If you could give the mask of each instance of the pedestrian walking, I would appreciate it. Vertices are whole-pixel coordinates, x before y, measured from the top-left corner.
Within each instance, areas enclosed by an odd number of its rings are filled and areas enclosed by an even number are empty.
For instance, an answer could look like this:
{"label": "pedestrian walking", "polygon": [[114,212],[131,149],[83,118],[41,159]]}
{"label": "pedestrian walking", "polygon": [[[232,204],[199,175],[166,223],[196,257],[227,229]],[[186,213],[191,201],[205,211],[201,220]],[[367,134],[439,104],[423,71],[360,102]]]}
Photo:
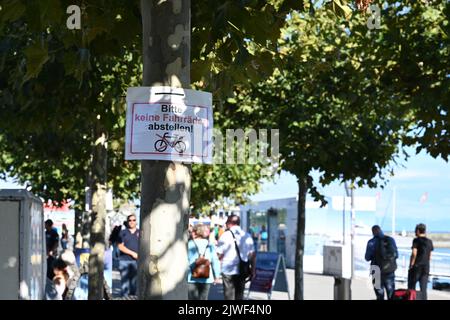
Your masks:
{"label": "pedestrian walking", "polygon": [[416,226],[415,231],[416,238],[413,240],[412,247],[412,251],[410,261],[408,276],[408,289],[415,289],[417,281],[419,281],[421,297],[421,300],[427,300],[427,287],[430,269],[430,265],[431,255],[434,249],[432,240],[426,237],[426,224],[421,223]]}
{"label": "pedestrian walking", "polygon": [[254,248],[255,254],[258,250],[256,249],[258,249],[259,231],[258,227],[254,224],[256,223],[252,223],[252,224],[249,231],[250,231],[251,236],[254,243]]}
{"label": "pedestrian walking", "polygon": [[61,242],[61,246],[63,251],[67,249],[68,249],[69,241],[69,232],[67,228],[66,224],[63,223],[62,225]]}
{"label": "pedestrian walking", "polygon": [[83,278],[79,270],[76,265],[76,261],[75,256],[71,250],[65,250],[59,257],[54,260],[52,267],[55,275],[53,281],[57,294],[52,300],[88,300],[88,278],[86,274]]}
{"label": "pedestrian walking", "polygon": [[224,289],[224,296],[225,300],[243,300],[246,279],[246,275],[241,274],[240,268],[241,262],[250,262],[253,267],[255,264],[255,257],[253,241],[250,234],[247,233],[240,228],[240,218],[236,215],[230,215],[227,220],[226,225],[227,229],[220,238],[218,244],[217,252],[222,263],[222,278]]}
{"label": "pedestrian walking", "polygon": [[380,286],[374,288],[377,300],[384,300],[384,291],[386,291],[387,299],[391,300],[395,290],[395,271],[397,267],[396,260],[398,257],[398,250],[395,241],[392,237],[386,236],[378,225],[374,225],[372,228],[373,238],[368,241],[365,256],[366,261],[371,261],[371,265],[376,266],[378,270],[374,275],[380,277],[379,281],[375,281],[376,286],[378,283]]}
{"label": "pedestrian walking", "polygon": [[[70,250],[66,250],[57,258],[56,258],[52,266],[55,274],[53,281],[53,288],[46,290],[46,300],[88,300],[89,286],[89,276],[88,263],[82,264],[79,269],[76,264],[76,259],[74,253]],[[104,299],[110,300],[111,298],[110,288],[104,279],[103,290]]]}
{"label": "pedestrian walking", "polygon": [[261,230],[259,234],[260,250],[261,252],[265,252],[268,251],[268,244],[267,246],[268,240],[268,233],[265,225],[262,225]]}
{"label": "pedestrian walking", "polygon": [[[193,227],[192,234],[192,239],[188,241],[188,255],[190,270],[188,274],[188,300],[207,300],[208,298],[209,290],[212,283],[216,284],[219,282],[220,274],[220,263],[217,254],[215,245],[209,240],[209,236],[207,231],[208,227],[202,224],[198,224]],[[205,272],[196,272],[199,268],[206,268]],[[200,267],[199,264],[203,264]]]}
{"label": "pedestrian walking", "polygon": [[55,261],[57,254],[58,249],[59,237],[57,230],[53,226],[53,220],[49,219],[45,221],[46,248],[47,258],[47,278],[52,279],[54,278],[53,266],[53,262]]}
{"label": "pedestrian walking", "polygon": [[119,262],[119,269],[121,277],[121,288],[123,296],[136,295],[137,291],[137,263],[139,247],[139,230],[137,227],[136,215],[132,214],[127,217],[127,228],[121,231],[119,235],[118,247],[120,251]]}
{"label": "pedestrian walking", "polygon": [[280,224],[278,227],[277,249],[278,254],[279,252],[286,260],[286,237],[285,228],[286,228],[284,224]]}
{"label": "pedestrian walking", "polygon": [[109,243],[111,247],[112,245],[112,266],[113,270],[117,270],[119,267],[119,263],[120,251],[118,247],[119,242],[119,238],[121,230],[121,225],[115,225],[109,237]]}
{"label": "pedestrian walking", "polygon": [[113,261],[113,247],[109,239],[105,246],[104,257],[104,270],[103,275],[104,273],[104,279],[108,285],[109,288],[112,288],[112,281]]}

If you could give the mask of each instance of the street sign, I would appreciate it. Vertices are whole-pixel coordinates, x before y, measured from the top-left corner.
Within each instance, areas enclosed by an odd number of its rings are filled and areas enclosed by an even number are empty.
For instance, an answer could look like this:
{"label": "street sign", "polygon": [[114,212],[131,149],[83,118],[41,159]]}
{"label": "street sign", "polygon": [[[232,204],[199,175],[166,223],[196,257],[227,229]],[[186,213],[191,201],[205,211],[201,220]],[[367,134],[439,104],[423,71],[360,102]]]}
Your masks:
{"label": "street sign", "polygon": [[212,98],[211,93],[186,89],[160,86],[154,87],[136,87],[128,88],[127,95],[126,140],[125,160],[161,160],[200,163],[212,163],[212,131],[213,127]]}
{"label": "street sign", "polygon": [[258,252],[256,255],[256,268],[255,277],[251,281],[248,296],[251,291],[267,293],[270,300],[273,291],[278,291],[287,292],[289,300],[290,298],[288,287],[286,268],[284,257],[276,252]]}

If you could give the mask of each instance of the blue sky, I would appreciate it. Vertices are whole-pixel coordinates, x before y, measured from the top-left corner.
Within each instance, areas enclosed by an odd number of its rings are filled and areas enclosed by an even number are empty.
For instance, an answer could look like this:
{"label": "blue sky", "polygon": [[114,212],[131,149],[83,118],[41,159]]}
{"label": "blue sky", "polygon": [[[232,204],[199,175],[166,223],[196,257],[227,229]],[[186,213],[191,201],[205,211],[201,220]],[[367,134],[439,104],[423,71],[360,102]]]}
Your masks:
{"label": "blue sky", "polygon": [[[376,223],[380,224],[385,231],[391,230],[393,201],[392,197],[394,186],[396,190],[396,230],[414,230],[415,225],[420,222],[426,223],[430,232],[450,232],[450,164],[441,159],[435,159],[423,152],[416,156],[413,149],[408,149],[408,153],[412,156],[405,162],[400,162],[404,167],[395,168],[394,176],[390,178],[384,189],[376,189],[364,188],[356,189],[355,196],[375,196],[379,193],[375,218]],[[252,201],[259,201],[297,196],[298,190],[295,176],[283,171],[274,183],[265,182],[260,193],[251,197]],[[327,196],[343,196],[345,192],[344,186],[336,182],[324,188],[320,187],[321,192]],[[425,193],[429,194],[426,201],[421,203],[420,199]]]}

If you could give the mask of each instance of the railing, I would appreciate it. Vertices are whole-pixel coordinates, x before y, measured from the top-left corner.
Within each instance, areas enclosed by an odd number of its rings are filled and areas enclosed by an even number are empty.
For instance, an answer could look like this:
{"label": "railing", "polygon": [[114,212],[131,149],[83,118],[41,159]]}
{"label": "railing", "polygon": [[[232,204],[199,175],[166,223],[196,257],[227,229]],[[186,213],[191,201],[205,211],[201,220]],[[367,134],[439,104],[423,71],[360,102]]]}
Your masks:
{"label": "railing", "polygon": [[[323,245],[327,242],[325,237],[310,237],[307,241],[308,246],[305,251],[304,260],[304,267],[307,272],[321,274],[323,271],[323,262],[322,251]],[[430,282],[435,278],[446,278],[450,279],[450,253],[442,253],[433,251],[430,263]],[[366,248],[367,239],[370,239],[370,235],[362,239],[359,237],[356,242],[354,260],[355,273],[356,275],[365,277],[369,275],[370,263],[365,260],[364,256]],[[396,278],[400,281],[407,281],[409,264],[410,260],[411,250],[403,245],[398,248],[399,256],[397,263]],[[402,243],[412,242],[412,238]]]}
{"label": "railing", "polygon": [[[430,263],[430,278],[435,277],[450,277],[450,254],[446,253],[438,253],[433,252]],[[401,278],[407,279],[411,252],[411,249],[398,249],[399,255],[397,262],[398,268],[396,272],[396,277]]]}

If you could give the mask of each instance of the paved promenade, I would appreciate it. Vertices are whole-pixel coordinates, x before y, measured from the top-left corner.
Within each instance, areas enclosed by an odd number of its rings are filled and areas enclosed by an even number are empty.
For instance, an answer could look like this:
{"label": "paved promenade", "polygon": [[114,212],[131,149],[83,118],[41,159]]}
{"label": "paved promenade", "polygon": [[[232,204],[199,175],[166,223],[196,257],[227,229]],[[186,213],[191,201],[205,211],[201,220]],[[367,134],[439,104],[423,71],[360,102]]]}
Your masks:
{"label": "paved promenade", "polygon": [[[334,277],[312,274],[304,274],[304,296],[305,300],[333,300]],[[355,278],[352,282],[352,300],[375,300],[375,295],[373,290],[368,284],[366,279],[360,278]],[[434,290],[428,289],[428,300],[450,300],[450,292]],[[209,298],[211,300],[223,300],[223,290],[222,283],[211,287]],[[113,271],[113,296],[118,297],[120,293],[119,289],[120,283],[120,275],[117,271]],[[294,269],[287,269],[287,275],[290,294],[290,298],[293,299],[294,293]],[[271,300],[288,300],[288,294],[285,292],[279,292],[273,291]],[[264,293],[250,292],[249,300],[267,300],[268,296]],[[406,283],[396,282],[396,288],[406,288]],[[247,297],[248,291],[246,289],[245,296]]]}
{"label": "paved promenade", "polygon": [[[312,274],[304,274],[304,300],[333,300],[334,281],[334,277]],[[375,293],[364,278],[356,278],[352,283],[352,300],[375,300]],[[428,289],[428,300],[450,300],[450,292],[439,291]],[[214,300],[223,300],[223,292],[222,285],[211,286],[209,299]],[[287,275],[290,294],[290,298],[293,299],[294,291],[294,269],[287,269]],[[267,294],[263,293],[250,292],[249,299],[252,300],[267,300],[268,298]],[[287,300],[289,295],[285,292],[273,292],[272,296],[272,300]],[[406,283],[396,282],[396,288],[406,288]],[[248,291],[246,289],[246,297]]]}

